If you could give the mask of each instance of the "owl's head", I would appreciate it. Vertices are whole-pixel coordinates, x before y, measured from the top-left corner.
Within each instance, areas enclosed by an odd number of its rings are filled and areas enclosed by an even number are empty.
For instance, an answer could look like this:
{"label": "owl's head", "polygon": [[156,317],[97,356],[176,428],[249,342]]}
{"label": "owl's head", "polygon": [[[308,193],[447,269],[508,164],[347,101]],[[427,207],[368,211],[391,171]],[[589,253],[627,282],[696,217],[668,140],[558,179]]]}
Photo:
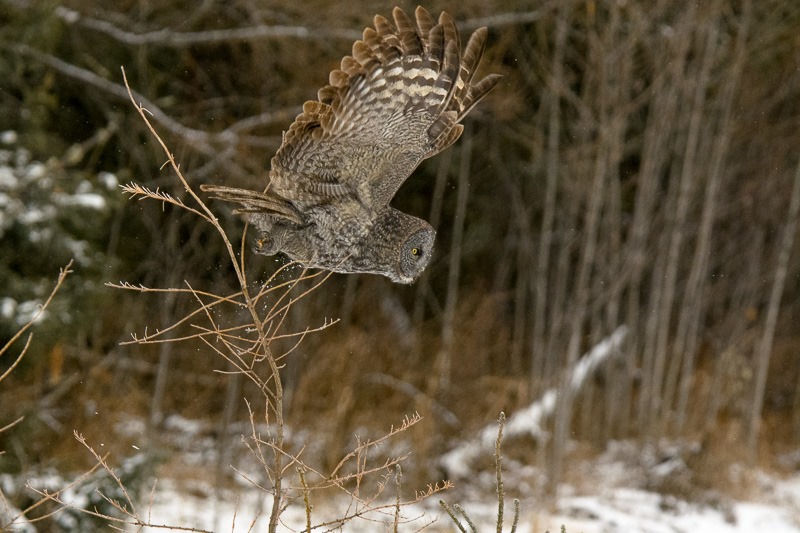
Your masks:
{"label": "owl's head", "polygon": [[411,227],[397,249],[396,268],[388,273],[389,278],[398,283],[408,284],[416,280],[428,265],[432,257],[435,232],[427,222],[419,219],[415,219],[416,224]]}
{"label": "owl's head", "polygon": [[416,280],[431,261],[436,232],[427,222],[390,207],[388,207],[379,215],[368,234],[360,244],[358,253],[352,256],[339,271],[372,273],[384,275],[396,283],[409,284]]}

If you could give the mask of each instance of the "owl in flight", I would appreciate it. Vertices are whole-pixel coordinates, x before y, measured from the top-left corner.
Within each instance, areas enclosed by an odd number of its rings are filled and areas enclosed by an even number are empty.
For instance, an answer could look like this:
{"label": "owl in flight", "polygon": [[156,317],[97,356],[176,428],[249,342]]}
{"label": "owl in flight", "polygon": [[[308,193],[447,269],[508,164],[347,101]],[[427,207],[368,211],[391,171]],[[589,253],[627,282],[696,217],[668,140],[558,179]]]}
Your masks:
{"label": "owl in flight", "polygon": [[480,28],[471,35],[462,55],[458,30],[449,14],[441,13],[437,23],[423,7],[416,8],[414,23],[399,7],[393,10],[394,26],[383,16],[374,17],[374,28],[365,28],[362,39],[354,43],[351,56],[343,57],[340,69],[330,72],[329,84],[318,91],[318,101],[308,101],[283,137],[282,144],[271,162],[270,181],[265,193],[221,186],[201,186],[216,198],[238,204],[262,234],[255,251],[267,255],[282,253],[306,266],[346,273],[372,273],[384,275],[399,283],[412,283],[429,264],[436,231],[426,222],[388,205],[401,185],[421,161],[453,145],[464,129],[460,122],[501,78],[493,73],[477,81],[472,79],[483,53],[488,29]]}

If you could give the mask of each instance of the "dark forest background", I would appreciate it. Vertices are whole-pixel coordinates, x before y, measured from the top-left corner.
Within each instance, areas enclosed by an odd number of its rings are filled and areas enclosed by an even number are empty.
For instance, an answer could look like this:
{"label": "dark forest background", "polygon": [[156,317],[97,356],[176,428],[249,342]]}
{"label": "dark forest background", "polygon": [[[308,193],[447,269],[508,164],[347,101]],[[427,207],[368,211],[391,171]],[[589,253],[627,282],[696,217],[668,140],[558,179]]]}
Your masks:
{"label": "dark forest background", "polygon": [[[359,430],[383,429],[417,410],[424,418],[408,435],[419,479],[441,478],[437,457],[505,412],[511,414],[563,383],[583,354],[623,325],[628,329],[622,346],[550,420],[548,442],[521,441],[510,452],[520,461],[543,468],[551,485],[563,477],[569,439],[597,452],[617,438],[643,443],[665,439],[697,443],[705,474],[712,479],[719,466],[747,460],[771,469],[800,442],[800,257],[797,222],[800,193],[800,3],[779,0],[490,2],[468,1],[426,3],[430,12],[449,11],[464,34],[485,24],[490,32],[482,71],[503,73],[503,80],[466,120],[465,135],[452,149],[422,164],[400,191],[393,205],[430,220],[438,232],[436,257],[416,285],[401,286],[372,275],[337,275],[292,308],[286,323],[294,331],[339,318],[340,322],[305,339],[285,362],[287,424],[298,432],[312,432],[314,453],[337,455]],[[225,373],[225,364],[198,344],[120,345],[133,332],[166,327],[193,305],[191,295],[138,294],[105,286],[121,280],[150,287],[195,286],[224,295],[235,287],[224,249],[210,228],[174,206],[126,200],[118,185],[132,181],[188,200],[125,93],[120,66],[193,186],[209,183],[262,189],[281,134],[377,13],[389,17],[393,4],[374,2],[235,0],[226,2],[56,1],[1,0],[0,13],[0,345],[9,339],[46,297],[61,267],[74,258],[73,273],[44,318],[37,323],[30,351],[0,387],[0,428],[23,415],[24,421],[0,436],[0,471],[16,475],[46,467],[78,472],[92,462],[71,434],[76,429],[120,458],[130,454],[130,434],[117,429],[138,420],[157,442],[172,414],[204,421],[222,449],[235,449],[247,414],[248,381]],[[244,244],[252,280],[264,279],[286,260],[251,255],[252,233]],[[240,247],[244,219],[212,200],[211,207]],[[0,359],[0,374],[13,362],[9,354]],[[399,3],[410,14],[415,4]]]}

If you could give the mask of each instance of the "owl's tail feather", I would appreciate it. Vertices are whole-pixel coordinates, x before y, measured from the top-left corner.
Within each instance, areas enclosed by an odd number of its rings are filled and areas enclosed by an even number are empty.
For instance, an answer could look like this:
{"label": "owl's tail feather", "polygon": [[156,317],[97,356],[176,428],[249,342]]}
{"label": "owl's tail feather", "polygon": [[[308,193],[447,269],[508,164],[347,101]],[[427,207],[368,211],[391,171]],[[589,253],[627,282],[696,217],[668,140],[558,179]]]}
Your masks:
{"label": "owl's tail feather", "polygon": [[239,204],[241,206],[235,211],[241,213],[263,213],[279,217],[299,225],[304,223],[295,207],[288,201],[266,192],[260,192],[237,188],[222,186],[200,185],[202,191],[212,194],[211,198]]}

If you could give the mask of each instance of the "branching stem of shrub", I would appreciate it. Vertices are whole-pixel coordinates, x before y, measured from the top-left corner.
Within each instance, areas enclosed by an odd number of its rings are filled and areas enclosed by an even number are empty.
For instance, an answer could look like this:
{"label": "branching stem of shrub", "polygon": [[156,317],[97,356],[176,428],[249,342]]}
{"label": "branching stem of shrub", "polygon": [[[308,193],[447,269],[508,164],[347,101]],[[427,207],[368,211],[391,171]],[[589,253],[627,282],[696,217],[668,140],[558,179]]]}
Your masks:
{"label": "branching stem of shrub", "polygon": [[[211,224],[220,235],[224,243],[232,266],[234,270],[253,324],[257,329],[259,348],[258,352],[268,361],[273,381],[272,404],[275,420],[275,435],[273,442],[275,448],[282,449],[284,441],[283,389],[278,366],[269,346],[270,339],[265,330],[265,325],[258,313],[255,302],[249,293],[246,274],[234,251],[231,243],[218,220],[193,189],[183,175],[178,164],[166,144],[156,131],[148,118],[148,112],[141,104],[137,103],[130,88],[124,68],[122,70],[123,79],[130,99],[140,116],[167,156],[170,165],[186,191],[195,200],[200,210],[188,208]],[[283,454],[273,453],[273,462],[274,474],[273,482],[272,506],[268,528],[271,533],[276,531],[281,510],[282,488]],[[269,418],[269,411],[265,416]]]}

